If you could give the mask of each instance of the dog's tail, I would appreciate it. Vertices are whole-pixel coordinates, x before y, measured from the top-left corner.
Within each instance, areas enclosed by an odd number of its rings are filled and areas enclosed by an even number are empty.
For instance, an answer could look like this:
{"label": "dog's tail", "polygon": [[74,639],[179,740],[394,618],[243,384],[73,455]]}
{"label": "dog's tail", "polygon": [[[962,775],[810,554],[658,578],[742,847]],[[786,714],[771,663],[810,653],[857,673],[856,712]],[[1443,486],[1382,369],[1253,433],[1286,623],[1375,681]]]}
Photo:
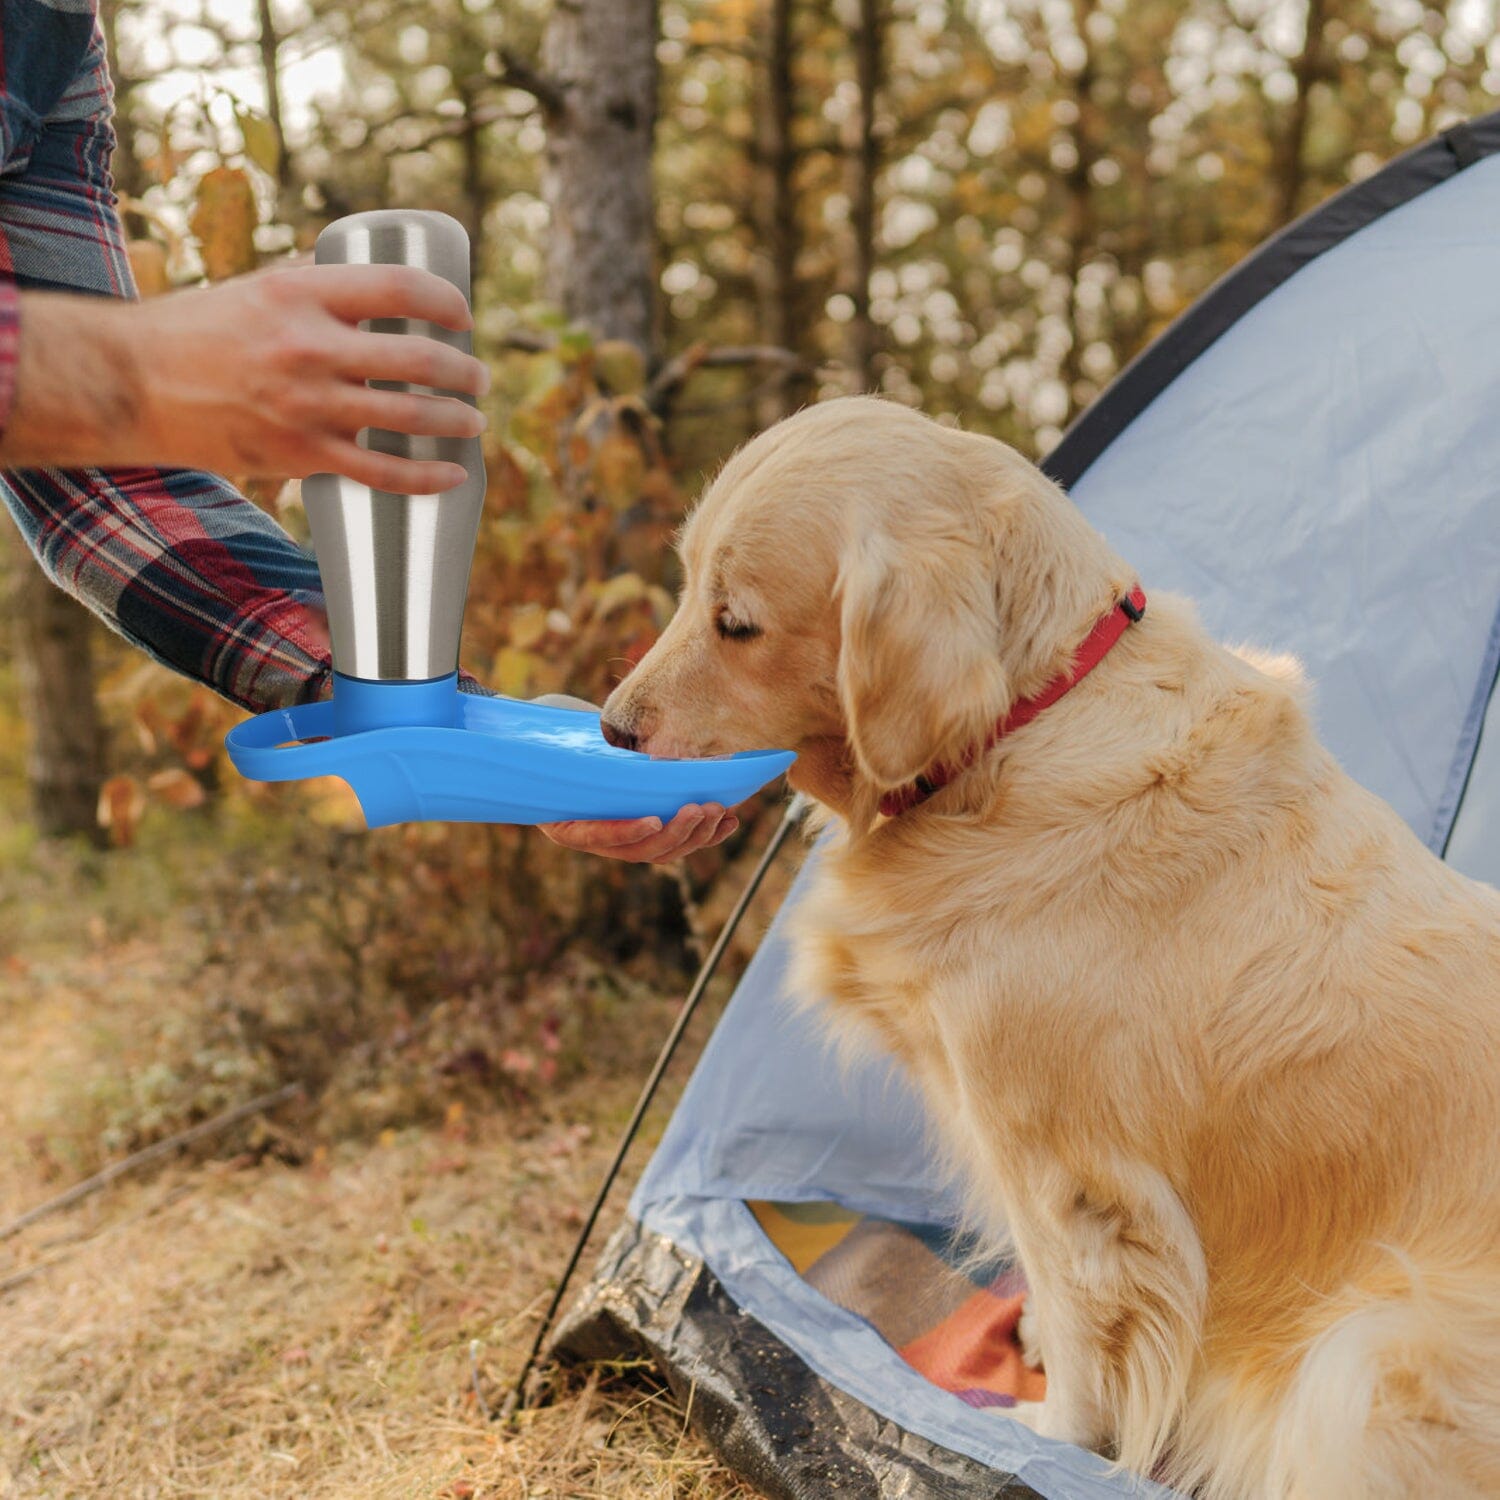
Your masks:
{"label": "dog's tail", "polygon": [[1500,1273],[1494,1267],[1456,1271],[1423,1269],[1393,1250],[1406,1287],[1377,1296],[1367,1294],[1322,1333],[1303,1358],[1273,1427],[1267,1495],[1293,1500],[1338,1496],[1354,1500],[1403,1500],[1420,1495],[1456,1500],[1500,1496]]}

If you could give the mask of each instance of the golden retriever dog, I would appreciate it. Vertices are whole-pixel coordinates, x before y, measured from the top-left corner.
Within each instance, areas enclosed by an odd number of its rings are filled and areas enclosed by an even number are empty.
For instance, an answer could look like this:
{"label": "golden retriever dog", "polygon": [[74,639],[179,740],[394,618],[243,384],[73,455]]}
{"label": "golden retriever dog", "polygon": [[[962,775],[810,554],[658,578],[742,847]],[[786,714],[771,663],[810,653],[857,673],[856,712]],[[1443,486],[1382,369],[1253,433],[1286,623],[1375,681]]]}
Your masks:
{"label": "golden retriever dog", "polygon": [[755,439],[728,462],[684,528],[682,605],[660,641],[606,703],[606,733],[656,756],[701,756],[774,745],[800,752],[790,778],[838,822],[797,920],[795,987],[824,1000],[835,1034],[888,1052],[914,1080],[981,1227],[1013,1245],[1032,1288],[1028,1313],[1048,1375],[1046,1401],[1016,1414],[1041,1433],[1091,1447],[1213,1500],[1344,1500],[1500,1496],[1500,896],[1443,866],[1386,805],[1348,778],[1312,733],[1296,664],[1216,645],[1185,601],[1154,593],[1096,666],[1054,702],[990,744],[996,723],[1059,680],[1138,580],[1056,486],[1009,448],[867,397],[807,409]]}

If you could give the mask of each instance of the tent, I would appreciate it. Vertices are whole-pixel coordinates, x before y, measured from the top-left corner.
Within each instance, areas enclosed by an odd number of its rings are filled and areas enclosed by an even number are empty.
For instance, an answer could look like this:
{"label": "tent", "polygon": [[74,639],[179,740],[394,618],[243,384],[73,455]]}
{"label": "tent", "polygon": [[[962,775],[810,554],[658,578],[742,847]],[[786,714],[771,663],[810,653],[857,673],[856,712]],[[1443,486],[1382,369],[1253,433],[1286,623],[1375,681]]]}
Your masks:
{"label": "tent", "polygon": [[[1073,428],[1044,464],[1152,588],[1191,594],[1216,636],[1296,652],[1310,669],[1320,733],[1352,774],[1392,803],[1429,847],[1469,875],[1500,881],[1500,386],[1500,112],[1448,130],[1293,224],[1241,264],[1136,360]],[[999,1411],[1033,1379],[1010,1342],[1019,1285],[1010,1266],[975,1266],[954,1234],[954,1212],[925,1146],[915,1098],[883,1067],[848,1072],[833,1063],[816,1027],[782,999],[786,946],[778,918],[744,976],[589,1287],[563,1323],[554,1349],[573,1359],[645,1354],[658,1364],[722,1457],[772,1497],[1042,1496],[1054,1500],[1168,1493],[1079,1449],[1037,1437]]]}

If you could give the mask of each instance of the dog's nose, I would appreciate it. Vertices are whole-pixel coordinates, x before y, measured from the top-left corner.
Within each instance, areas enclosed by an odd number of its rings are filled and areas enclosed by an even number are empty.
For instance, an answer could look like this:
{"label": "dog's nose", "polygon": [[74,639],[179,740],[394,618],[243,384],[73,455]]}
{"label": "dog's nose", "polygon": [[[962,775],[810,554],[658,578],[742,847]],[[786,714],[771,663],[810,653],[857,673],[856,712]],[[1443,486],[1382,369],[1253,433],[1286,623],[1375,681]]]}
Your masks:
{"label": "dog's nose", "polygon": [[601,729],[604,737],[609,744],[618,748],[633,750],[637,749],[638,741],[636,734],[617,725],[606,719],[601,719]]}

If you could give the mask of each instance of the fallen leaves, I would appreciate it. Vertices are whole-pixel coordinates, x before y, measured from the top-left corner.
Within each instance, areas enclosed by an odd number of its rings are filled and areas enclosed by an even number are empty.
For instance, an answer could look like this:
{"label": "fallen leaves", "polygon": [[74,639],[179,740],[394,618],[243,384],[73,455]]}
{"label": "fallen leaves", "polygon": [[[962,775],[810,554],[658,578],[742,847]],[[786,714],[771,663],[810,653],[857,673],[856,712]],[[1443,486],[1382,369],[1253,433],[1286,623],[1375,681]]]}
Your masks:
{"label": "fallen leaves", "polygon": [[189,221],[192,233],[197,238],[206,276],[211,281],[218,281],[254,270],[259,263],[253,235],[260,219],[252,184],[243,169],[221,166],[206,173],[198,184],[195,205]]}
{"label": "fallen leaves", "polygon": [[108,831],[111,844],[117,848],[127,848],[133,845],[138,825],[145,808],[145,794],[139,782],[130,775],[116,775],[106,780],[100,788],[97,810],[97,819],[100,827]]}
{"label": "fallen leaves", "polygon": [[155,799],[176,810],[187,810],[201,806],[206,800],[206,793],[201,782],[184,769],[168,769],[153,774],[147,781],[147,790]]}

